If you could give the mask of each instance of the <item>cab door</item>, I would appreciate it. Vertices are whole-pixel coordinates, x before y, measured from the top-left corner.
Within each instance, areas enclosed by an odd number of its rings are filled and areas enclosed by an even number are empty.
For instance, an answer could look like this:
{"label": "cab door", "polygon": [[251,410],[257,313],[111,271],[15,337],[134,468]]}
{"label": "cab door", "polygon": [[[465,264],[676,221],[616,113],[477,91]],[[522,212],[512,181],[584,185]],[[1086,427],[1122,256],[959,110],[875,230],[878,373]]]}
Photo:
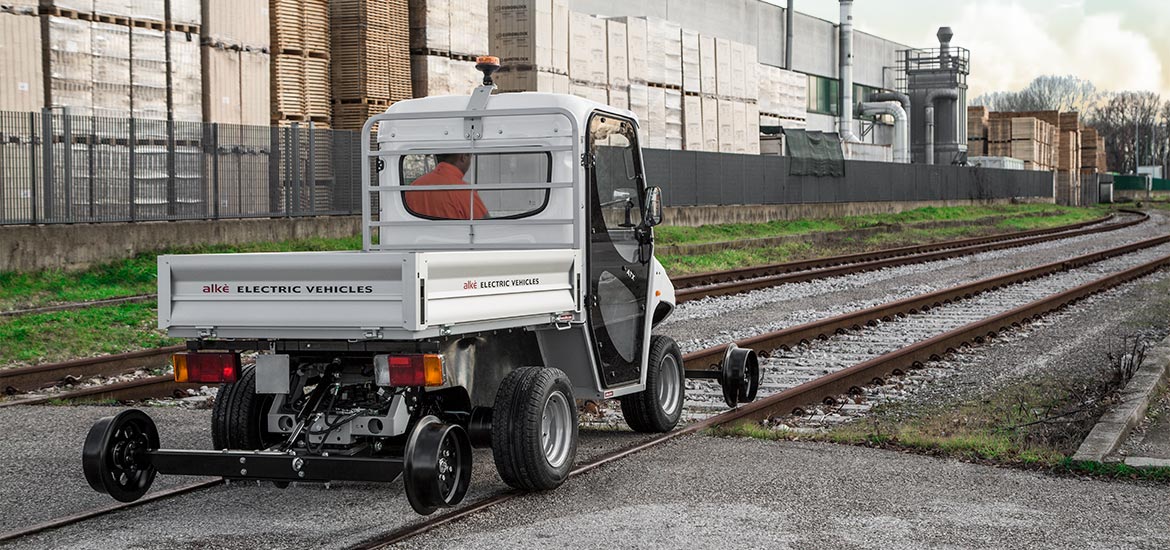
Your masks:
{"label": "cab door", "polygon": [[649,229],[643,225],[645,186],[635,124],[631,121],[603,113],[596,113],[589,119],[585,164],[589,190],[588,289],[587,302],[593,349],[604,388],[611,388],[639,382],[646,343],[646,321],[652,254]]}

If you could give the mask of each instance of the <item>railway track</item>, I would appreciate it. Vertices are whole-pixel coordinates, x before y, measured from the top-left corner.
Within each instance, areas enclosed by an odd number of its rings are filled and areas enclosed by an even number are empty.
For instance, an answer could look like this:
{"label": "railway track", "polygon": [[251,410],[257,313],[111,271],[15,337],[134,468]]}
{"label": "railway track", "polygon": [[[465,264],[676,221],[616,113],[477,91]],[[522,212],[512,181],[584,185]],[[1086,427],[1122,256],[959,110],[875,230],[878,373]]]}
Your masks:
{"label": "railway track", "polygon": [[[698,403],[688,397],[689,417],[694,421],[679,429],[606,454],[578,465],[570,476],[580,475],[682,436],[698,433],[713,428],[763,420],[802,411],[807,405],[834,400],[872,384],[881,384],[884,378],[938,359],[966,345],[977,344],[1083,299],[1170,266],[1170,250],[1150,251],[1170,242],[1170,236],[1165,236],[978,281],[735,342],[742,347],[753,346],[766,356],[760,367],[765,372],[760,399],[732,410],[716,413],[702,401],[714,401],[721,392],[716,387],[704,392]],[[787,358],[782,352],[813,342],[887,327],[890,332],[914,335],[893,349],[863,353],[852,362],[828,373],[783,380],[777,373]],[[506,490],[460,508],[373,538],[351,548],[364,550],[385,548],[524,495],[518,492]],[[1114,259],[1123,259],[1137,252],[1150,257],[1129,258],[1128,265],[1102,266],[1112,270],[1100,278],[1080,272],[1080,277],[1067,277],[1045,293],[1042,282]],[[1003,294],[1008,288],[1016,291],[974,315],[948,315],[947,307],[980,300],[984,294]],[[706,369],[723,354],[727,346],[717,346],[684,355],[684,368]],[[917,328],[898,322],[916,317]]]}
{"label": "railway track", "polygon": [[1138,215],[1132,219],[1115,223],[1105,223],[1110,217],[1059,228],[1036,230],[994,236],[965,239],[862,253],[694,275],[672,279],[676,286],[676,299],[680,303],[711,297],[731,295],[783,284],[802,282],[894,267],[942,260],[996,250],[1020,247],[1039,243],[1116,230],[1142,223],[1148,219],[1148,214],[1131,212]]}
{"label": "railway track", "polygon": [[[8,396],[15,396],[96,376],[113,376],[166,363],[171,353],[187,349],[182,344],[160,348],[25,367],[0,370],[0,386]],[[198,384],[178,384],[169,375],[145,377],[122,382],[92,385],[68,391],[48,393],[31,397],[16,397],[0,402],[0,407],[40,404],[55,400],[67,401],[134,400],[173,395],[186,389],[198,387]]]}
{"label": "railway track", "polygon": [[[690,423],[679,429],[603,455],[579,464],[570,475],[577,476],[684,435],[743,422],[755,422],[801,410],[809,405],[835,399],[900,372],[940,358],[964,345],[978,343],[1094,294],[1154,272],[1170,264],[1170,236],[1163,236],[916,296],[740,340],[735,344],[760,350],[765,377],[760,400],[718,414],[708,403],[713,394],[699,387],[696,397],[687,402]],[[507,490],[451,511],[368,540],[354,548],[383,548],[524,495]],[[115,505],[0,535],[0,543],[111,513],[152,500],[163,499],[223,483],[217,479],[158,493],[131,505]],[[851,338],[870,350],[866,353],[855,352],[841,353],[832,371],[822,375],[806,368],[808,376],[799,376],[799,368],[791,368],[797,350],[814,350]],[[727,346],[716,346],[684,355],[684,369],[709,371],[722,356]],[[864,334],[882,330],[905,337],[890,349],[873,350],[875,341]],[[989,302],[976,312],[966,314],[947,309],[977,302]],[[1090,273],[1093,267],[1108,273]]]}

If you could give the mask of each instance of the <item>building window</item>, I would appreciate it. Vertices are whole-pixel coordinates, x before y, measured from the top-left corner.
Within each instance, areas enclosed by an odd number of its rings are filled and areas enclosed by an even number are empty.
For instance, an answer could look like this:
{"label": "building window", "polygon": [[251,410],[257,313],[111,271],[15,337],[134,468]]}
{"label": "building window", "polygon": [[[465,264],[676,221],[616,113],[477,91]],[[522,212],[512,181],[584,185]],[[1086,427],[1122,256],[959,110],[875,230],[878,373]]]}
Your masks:
{"label": "building window", "polygon": [[808,75],[808,99],[807,108],[808,112],[835,116],[839,114],[840,92],[840,84],[839,80],[812,75]]}
{"label": "building window", "polygon": [[[854,83],[853,88],[854,102],[858,104],[869,101],[872,94],[882,92],[882,89]],[[887,117],[880,115],[862,115],[856,118],[861,120],[872,121],[882,120]]]}

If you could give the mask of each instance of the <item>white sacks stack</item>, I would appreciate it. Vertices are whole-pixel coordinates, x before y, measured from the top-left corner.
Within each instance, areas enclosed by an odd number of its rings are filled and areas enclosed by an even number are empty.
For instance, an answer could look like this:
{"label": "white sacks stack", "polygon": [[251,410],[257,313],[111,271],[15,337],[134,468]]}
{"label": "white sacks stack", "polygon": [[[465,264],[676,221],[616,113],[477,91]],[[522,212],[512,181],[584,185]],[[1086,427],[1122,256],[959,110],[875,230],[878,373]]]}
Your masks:
{"label": "white sacks stack", "polygon": [[[756,47],[687,30],[667,20],[653,17],[600,17],[568,11],[565,0],[489,0],[491,42],[489,51],[500,58],[502,66],[495,79],[500,92],[533,91],[571,94],[632,111],[640,121],[644,147],[758,154],[759,150],[760,101],[762,89],[767,88],[769,105],[783,106],[783,116],[794,119],[803,113],[804,92],[785,70],[781,77],[766,71],[762,82]],[[415,78],[432,87],[442,69],[430,65],[416,70]],[[776,79],[783,83],[777,91]]]}
{"label": "white sacks stack", "polygon": [[602,103],[608,103],[608,43],[607,20],[578,12],[571,12],[569,16],[569,61],[568,74],[570,81],[570,93],[574,95]]}
{"label": "white sacks stack", "polygon": [[414,98],[435,95],[465,95],[482,82],[482,74],[475,69],[475,57],[489,54],[489,0],[411,0],[409,4],[412,90]]}
{"label": "white sacks stack", "polygon": [[780,125],[790,128],[805,128],[807,113],[807,94],[808,78],[803,74],[766,65],[759,65],[759,108],[761,125],[775,126]]}

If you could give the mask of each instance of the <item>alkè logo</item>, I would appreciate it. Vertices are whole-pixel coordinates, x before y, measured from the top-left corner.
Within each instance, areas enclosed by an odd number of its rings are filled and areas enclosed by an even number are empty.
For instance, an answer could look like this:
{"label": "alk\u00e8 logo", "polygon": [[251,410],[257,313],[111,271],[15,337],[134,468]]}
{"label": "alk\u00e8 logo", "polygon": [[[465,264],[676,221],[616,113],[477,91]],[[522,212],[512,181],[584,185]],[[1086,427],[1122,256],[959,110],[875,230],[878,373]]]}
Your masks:
{"label": "alk\u00e8 logo", "polygon": [[463,288],[465,290],[470,290],[478,288],[478,283],[473,280],[469,280],[464,283]]}
{"label": "alk\u00e8 logo", "polygon": [[225,284],[213,284],[209,285],[204,285],[202,288],[202,292],[206,294],[213,293],[230,293],[230,289],[229,285]]}

